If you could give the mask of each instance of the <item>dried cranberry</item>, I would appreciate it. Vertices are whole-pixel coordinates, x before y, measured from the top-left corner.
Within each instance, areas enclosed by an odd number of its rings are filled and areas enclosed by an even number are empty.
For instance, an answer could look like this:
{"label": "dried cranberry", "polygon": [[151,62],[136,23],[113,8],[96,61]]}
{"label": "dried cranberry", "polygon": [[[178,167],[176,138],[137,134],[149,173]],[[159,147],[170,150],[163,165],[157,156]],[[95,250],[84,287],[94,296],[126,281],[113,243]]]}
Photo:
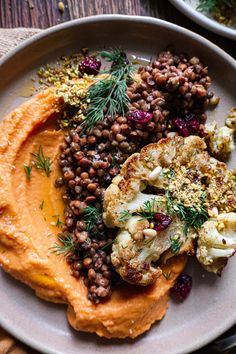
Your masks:
{"label": "dried cranberry", "polygon": [[190,133],[192,133],[199,132],[200,128],[200,121],[198,116],[191,113],[190,113],[186,115],[185,116],[184,118],[186,122]]}
{"label": "dried cranberry", "polygon": [[198,116],[194,115],[190,113],[190,114],[185,115],[184,118],[174,118],[172,121],[174,126],[180,135],[184,137],[191,135],[189,134],[199,133],[200,131],[200,122]]}
{"label": "dried cranberry", "polygon": [[128,121],[131,122],[144,124],[149,122],[152,119],[153,115],[152,113],[146,112],[139,110],[133,110],[135,111],[130,111],[127,115]]}
{"label": "dried cranberry", "polygon": [[154,216],[154,229],[157,231],[161,231],[165,229],[169,226],[172,221],[172,218],[168,215],[160,213],[155,213]]}
{"label": "dried cranberry", "polygon": [[101,62],[100,60],[96,58],[91,56],[87,56],[86,58],[79,63],[79,69],[80,73],[84,74],[95,75],[99,72],[101,66]]}
{"label": "dried cranberry", "polygon": [[178,132],[181,136],[185,137],[189,136],[189,132],[186,122],[181,118],[176,118],[172,120],[174,124],[174,126]]}
{"label": "dried cranberry", "polygon": [[171,296],[176,300],[180,301],[184,300],[188,297],[192,287],[192,277],[186,274],[182,274],[178,277],[177,281],[171,290]]}

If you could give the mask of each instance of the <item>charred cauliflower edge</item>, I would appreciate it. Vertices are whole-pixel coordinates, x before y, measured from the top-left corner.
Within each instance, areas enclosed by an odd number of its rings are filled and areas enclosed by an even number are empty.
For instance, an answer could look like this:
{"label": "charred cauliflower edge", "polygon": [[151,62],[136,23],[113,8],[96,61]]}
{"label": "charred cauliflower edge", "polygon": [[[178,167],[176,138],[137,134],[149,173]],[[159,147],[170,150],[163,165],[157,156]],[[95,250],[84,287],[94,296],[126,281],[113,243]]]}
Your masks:
{"label": "charred cauliflower edge", "polygon": [[[111,228],[120,228],[112,248],[111,259],[116,270],[124,280],[130,283],[144,286],[153,283],[162,273],[161,264],[169,258],[182,253],[189,253],[194,254],[197,245],[197,259],[208,271],[220,274],[229,257],[233,255],[236,249],[236,213],[235,178],[224,163],[218,161],[207,153],[204,140],[196,136],[190,136],[186,138],[177,136],[170,138],[162,139],[158,143],[150,144],[128,158],[122,167],[120,174],[114,178],[112,183],[105,192],[103,218],[106,225]],[[167,226],[160,224],[161,217],[164,221],[169,216],[169,221]]]}

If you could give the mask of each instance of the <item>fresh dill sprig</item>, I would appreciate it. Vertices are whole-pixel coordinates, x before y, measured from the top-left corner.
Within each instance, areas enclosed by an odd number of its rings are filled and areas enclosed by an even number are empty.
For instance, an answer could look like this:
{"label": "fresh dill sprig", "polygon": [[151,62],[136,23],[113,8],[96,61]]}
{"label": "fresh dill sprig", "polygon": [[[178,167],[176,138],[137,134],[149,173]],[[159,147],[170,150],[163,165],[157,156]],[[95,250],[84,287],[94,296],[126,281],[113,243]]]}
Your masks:
{"label": "fresh dill sprig", "polygon": [[132,217],[132,213],[131,213],[127,210],[125,210],[121,212],[119,216],[118,221],[123,222],[124,222],[131,218]]}
{"label": "fresh dill sprig", "polygon": [[140,216],[144,219],[153,219],[154,217],[155,212],[156,200],[155,198],[150,199],[152,200],[148,200],[145,202],[144,203],[141,211],[136,214]]}
{"label": "fresh dill sprig", "polygon": [[31,177],[32,166],[24,164],[24,170],[28,180],[30,181]]}
{"label": "fresh dill sprig", "polygon": [[35,167],[40,170],[44,171],[47,177],[49,177],[50,173],[52,172],[51,168],[52,162],[49,157],[45,157],[43,150],[42,145],[40,145],[37,153],[33,153],[31,154],[35,157],[34,164],[35,162]]}
{"label": "fresh dill sprig", "polygon": [[215,11],[218,7],[223,5],[228,8],[232,8],[236,5],[235,4],[234,0],[199,0],[199,4],[197,7],[198,10],[205,12],[210,12]]}
{"label": "fresh dill sprig", "polygon": [[[157,200],[154,198],[150,199],[152,200],[148,200],[144,202],[142,207],[141,211],[137,212],[134,212],[134,215],[137,215],[141,217],[140,221],[141,220],[146,219],[153,219],[156,211]],[[130,212],[126,210],[125,210],[121,212],[118,220],[122,222],[127,221],[133,214]]]}
{"label": "fresh dill sprig", "polygon": [[214,10],[214,8],[218,5],[219,1],[220,0],[199,0],[199,5],[198,3],[197,9],[201,11],[208,12]]}
{"label": "fresh dill sprig", "polygon": [[180,240],[180,237],[177,237],[175,236],[171,238],[171,243],[170,248],[171,252],[175,254],[176,253],[178,253],[181,247],[182,243]]}
{"label": "fresh dill sprig", "polygon": [[111,51],[103,51],[100,53],[101,57],[105,59],[108,62],[112,63],[114,67],[115,66],[121,66],[125,64],[123,63],[128,63],[126,58],[126,54],[123,52],[118,48],[115,48]]}
{"label": "fresh dill sprig", "polygon": [[62,222],[58,217],[57,220],[55,224],[55,226],[60,227],[62,227],[64,224],[63,220]]}
{"label": "fresh dill sprig", "polygon": [[112,52],[102,52],[101,56],[110,62],[112,62],[109,72],[109,77],[99,80],[88,88],[88,97],[90,101],[88,107],[85,120],[83,121],[82,125],[85,129],[92,128],[95,124],[103,119],[105,114],[114,118],[116,114],[124,115],[127,106],[129,102],[129,98],[127,95],[127,80],[129,80],[134,70],[134,66],[127,61],[122,55],[120,50],[116,49]]}
{"label": "fresh dill sprig", "polygon": [[59,244],[54,245],[56,246],[51,247],[51,252],[59,255],[62,254],[66,256],[67,255],[74,252],[75,250],[75,245],[73,241],[72,235],[68,233],[67,235],[62,235],[58,236],[58,241],[61,243]]}
{"label": "fresh dill sprig", "polygon": [[200,228],[205,221],[209,218],[208,214],[204,206],[202,204],[198,207],[193,206],[191,207],[187,207],[182,204],[183,203],[177,203],[174,208],[177,214],[181,220],[185,221],[185,222],[188,227],[192,227],[196,229]]}
{"label": "fresh dill sprig", "polygon": [[180,220],[185,222],[184,232],[186,236],[187,235],[188,227],[192,227],[196,230],[201,227],[204,222],[209,218],[208,213],[204,205],[204,201],[205,199],[204,195],[201,196],[200,201],[201,202],[199,206],[195,206],[187,207],[182,203],[176,203],[174,200],[170,191],[167,191],[166,195],[167,201],[167,209],[168,213],[175,213],[180,219]]}
{"label": "fresh dill sprig", "polygon": [[102,250],[107,249],[109,247],[114,243],[115,239],[111,241],[106,244],[102,247],[99,249]]}
{"label": "fresh dill sprig", "polygon": [[83,214],[85,225],[86,223],[86,231],[88,232],[92,232],[97,223],[101,222],[102,220],[102,210],[99,209],[93,206],[89,206],[84,209],[84,216]]}

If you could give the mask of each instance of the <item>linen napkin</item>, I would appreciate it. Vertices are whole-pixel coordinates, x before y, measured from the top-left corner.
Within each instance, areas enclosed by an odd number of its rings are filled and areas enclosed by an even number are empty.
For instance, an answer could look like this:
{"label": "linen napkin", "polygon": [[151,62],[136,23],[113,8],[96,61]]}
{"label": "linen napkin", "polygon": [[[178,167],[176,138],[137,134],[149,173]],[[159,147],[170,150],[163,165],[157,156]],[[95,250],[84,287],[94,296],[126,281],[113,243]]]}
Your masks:
{"label": "linen napkin", "polygon": [[40,29],[28,28],[24,28],[4,29],[0,28],[0,57],[5,54],[10,50],[15,47],[23,41],[28,38],[37,33],[41,31]]}

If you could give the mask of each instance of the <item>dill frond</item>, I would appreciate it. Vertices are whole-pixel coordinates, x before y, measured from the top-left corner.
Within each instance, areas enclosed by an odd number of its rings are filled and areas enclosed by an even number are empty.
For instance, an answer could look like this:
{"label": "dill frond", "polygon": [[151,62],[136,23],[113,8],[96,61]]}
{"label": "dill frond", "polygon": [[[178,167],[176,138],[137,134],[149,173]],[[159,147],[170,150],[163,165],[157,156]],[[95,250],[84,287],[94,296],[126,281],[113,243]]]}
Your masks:
{"label": "dill frond", "polygon": [[118,219],[120,222],[124,222],[128,220],[128,219],[132,217],[132,213],[128,212],[130,211],[125,210],[121,212]]}
{"label": "dill frond", "polygon": [[144,203],[141,211],[136,214],[140,216],[141,216],[142,219],[153,219],[156,211],[157,202],[155,198],[150,199],[152,200],[148,200],[145,202]]}
{"label": "dill frond", "polygon": [[234,8],[235,4],[235,0],[199,0],[199,4],[197,8],[199,10],[209,12],[213,11],[218,7],[223,5],[227,8]]}
{"label": "dill frond", "polygon": [[205,196],[201,196],[200,201],[200,206],[195,206],[187,207],[182,203],[176,203],[173,198],[171,193],[168,191],[166,192],[167,204],[167,209],[168,213],[175,213],[180,219],[180,220],[185,222],[184,231],[185,236],[187,235],[188,227],[192,227],[196,230],[201,227],[204,222],[209,218],[208,213],[204,205]]}
{"label": "dill frond", "polygon": [[24,164],[24,170],[27,178],[30,182],[31,176],[32,166]]}
{"label": "dill frond", "polygon": [[96,225],[97,224],[102,221],[102,210],[99,209],[93,206],[89,206],[84,209],[84,216],[83,214],[85,225],[86,223],[86,231],[89,232],[93,232],[93,237],[94,235],[94,228]]}
{"label": "dill frond", "polygon": [[111,241],[106,244],[102,247],[99,249],[102,250],[107,249],[109,247],[114,243],[115,239]]}
{"label": "dill frond", "polygon": [[82,124],[84,129],[91,129],[95,124],[103,119],[105,114],[114,118],[117,114],[124,115],[127,106],[129,102],[129,98],[127,95],[127,80],[129,80],[134,71],[134,67],[132,64],[128,63],[121,51],[117,49],[111,52],[102,52],[101,56],[109,62],[113,62],[109,70],[104,72],[109,72],[109,77],[99,80],[88,89],[88,97],[90,100],[86,114],[86,117]]}
{"label": "dill frond", "polygon": [[39,207],[42,211],[44,207],[44,203],[45,203],[43,199],[39,206]]}
{"label": "dill frond", "polygon": [[75,250],[75,246],[73,240],[72,235],[68,233],[65,237],[64,235],[58,236],[58,241],[61,243],[59,244],[54,245],[56,246],[51,247],[51,252],[59,255],[62,254],[66,256],[67,255],[74,252]]}
{"label": "dill frond", "polygon": [[36,159],[32,161],[34,162],[36,168],[45,172],[46,176],[49,177],[51,172],[52,172],[51,168],[52,162],[49,157],[45,157],[43,150],[42,145],[40,145],[37,153],[32,153],[32,154],[35,158]]}
{"label": "dill frond", "polygon": [[55,226],[59,227],[59,228],[63,226],[64,224],[63,220],[62,222],[58,217],[57,220],[55,224]]}
{"label": "dill frond", "polygon": [[178,253],[182,245],[182,243],[179,238],[174,237],[172,238],[171,239],[171,243],[170,248],[171,252],[175,254],[176,253]]}

